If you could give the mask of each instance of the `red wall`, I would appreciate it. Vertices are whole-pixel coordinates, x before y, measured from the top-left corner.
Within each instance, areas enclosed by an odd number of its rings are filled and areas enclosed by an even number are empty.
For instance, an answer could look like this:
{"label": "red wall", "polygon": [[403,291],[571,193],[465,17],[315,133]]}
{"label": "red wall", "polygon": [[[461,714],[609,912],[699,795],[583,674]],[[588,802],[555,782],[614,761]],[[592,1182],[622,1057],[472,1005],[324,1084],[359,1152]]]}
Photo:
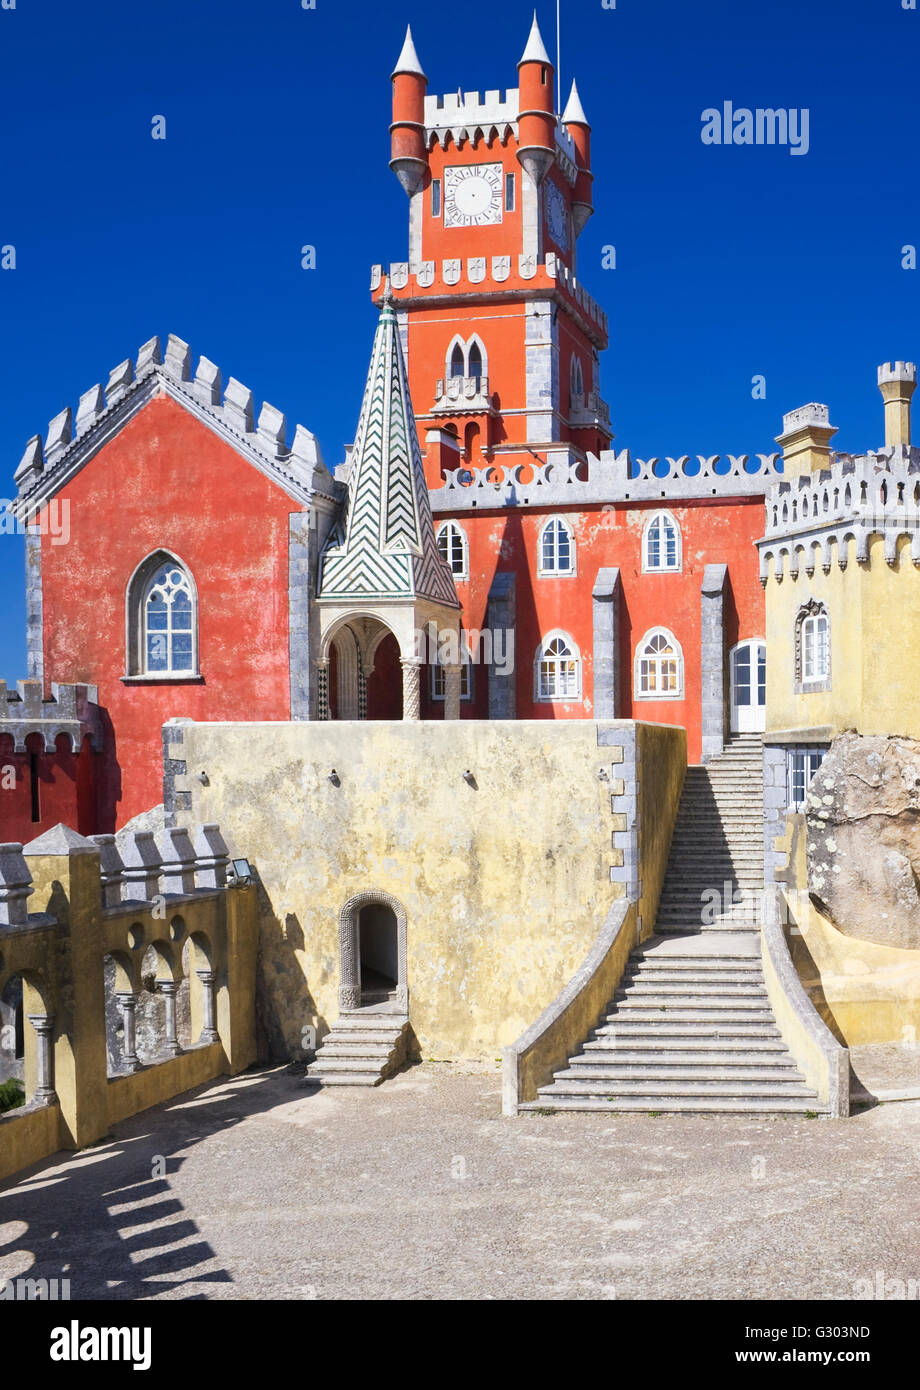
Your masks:
{"label": "red wall", "polygon": [[[12,736],[4,734],[0,736],[0,841],[27,843],[62,821],[84,835],[93,833],[97,830],[94,780],[98,758],[87,741],[77,756],[70,749],[69,737],[63,735],[58,738],[55,753],[45,753],[43,737],[31,734],[27,739],[27,753],[14,753]],[[31,767],[30,753],[37,754],[38,802],[38,819],[33,820]]]}
{"label": "red wall", "polygon": [[[97,786],[99,831],[110,830],[162,800],[161,725],[173,715],[202,720],[289,718],[288,599],[288,518],[298,504],[166,394],[151,400],[59,494],[70,503],[70,542],[55,546],[45,536],[42,550],[45,680],[98,684],[106,748],[101,756]],[[198,590],[201,683],[126,684],[126,588],[137,566],[160,546],[176,554],[191,571]]]}
{"label": "red wall", "polygon": [[[513,571],[516,576],[516,618],[515,657],[518,718],[590,718],[593,714],[593,587],[600,567],[619,567],[623,597],[620,610],[621,717],[686,726],[690,761],[698,761],[701,754],[701,584],[707,563],[728,564],[732,592],[726,615],[726,644],[764,635],[764,595],[759,581],[754,541],[762,533],[763,502],[757,499],[661,503],[563,511],[574,530],[576,547],[576,577],[545,578],[537,576],[537,539],[548,512],[459,513],[454,517],[466,532],[470,547],[470,581],[457,581],[465,627],[484,628],[488,595],[495,571]],[[686,693],[680,702],[632,699],[635,648],[648,630],[660,626],[670,629],[683,648]],[[542,637],[557,627],[572,636],[582,657],[582,700],[563,703],[535,702],[533,660]],[[642,574],[641,541],[646,520],[666,504],[681,528],[683,569],[678,573]],[[487,678],[482,668],[474,677],[475,700],[462,706],[463,717],[487,718]]]}

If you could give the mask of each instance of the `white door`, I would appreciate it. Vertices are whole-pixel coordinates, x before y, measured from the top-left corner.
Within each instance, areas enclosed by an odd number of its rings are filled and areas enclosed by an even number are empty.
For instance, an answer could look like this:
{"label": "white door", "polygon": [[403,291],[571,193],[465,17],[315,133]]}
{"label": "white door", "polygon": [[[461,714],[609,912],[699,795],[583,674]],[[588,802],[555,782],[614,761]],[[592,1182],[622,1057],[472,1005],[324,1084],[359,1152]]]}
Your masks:
{"label": "white door", "polygon": [[766,645],[761,639],[755,639],[741,643],[732,650],[730,664],[731,684],[731,731],[740,733],[749,732],[762,732],[765,728],[766,681]]}

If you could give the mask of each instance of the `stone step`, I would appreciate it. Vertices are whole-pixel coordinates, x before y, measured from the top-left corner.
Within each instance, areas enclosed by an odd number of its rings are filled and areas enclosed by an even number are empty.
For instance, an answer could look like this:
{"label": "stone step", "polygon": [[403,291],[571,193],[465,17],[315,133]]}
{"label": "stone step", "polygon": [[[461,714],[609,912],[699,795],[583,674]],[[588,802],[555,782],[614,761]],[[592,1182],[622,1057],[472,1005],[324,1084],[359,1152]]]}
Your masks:
{"label": "stone step", "polygon": [[672,981],[656,977],[648,980],[636,977],[630,980],[615,992],[614,998],[644,998],[655,1002],[667,1003],[673,998],[691,998],[696,1001],[730,999],[735,1000],[747,999],[767,1000],[764,982],[756,978],[739,981],[706,980],[693,989],[688,989],[688,985],[693,985],[693,979],[686,977]]}
{"label": "stone step", "polygon": [[781,1041],[781,1035],[774,1021],[733,1023],[720,1019],[717,1023],[711,1019],[685,1021],[657,1018],[653,1021],[639,1019],[635,1020],[609,1015],[606,1021],[595,1028],[593,1035],[594,1040],[584,1043],[585,1048],[606,1046],[610,1043],[624,1042],[631,1046],[646,1046],[647,1042],[661,1040],[663,1045],[670,1041],[690,1039],[701,1044],[715,1040],[739,1045],[753,1039],[764,1041]]}
{"label": "stone step", "polygon": [[376,1039],[357,1039],[352,1035],[346,1035],[347,1041],[338,1039],[332,1041],[332,1034],[323,1040],[321,1050],[324,1059],[356,1057],[387,1061],[392,1050],[392,1045],[377,1042]]}
{"label": "stone step", "polygon": [[794,1098],[817,1100],[815,1093],[804,1084],[790,1081],[755,1081],[737,1082],[715,1081],[656,1081],[642,1078],[632,1082],[620,1081],[612,1088],[607,1088],[592,1080],[558,1080],[545,1087],[538,1088],[538,1096],[552,1095],[607,1094],[612,1090],[614,1094],[624,1098],[636,1096],[671,1100],[690,1097],[761,1098]]}
{"label": "stone step", "polygon": [[650,1023],[658,1020],[679,1023],[712,1023],[717,1021],[725,1025],[748,1022],[769,1023],[772,1019],[772,1013],[768,1005],[754,1007],[742,1006],[733,1008],[675,1004],[660,1008],[634,1004],[625,1001],[618,1006],[616,1017],[621,1018],[631,1017],[641,1022]]}
{"label": "stone step", "polygon": [[324,1086],[341,1085],[376,1087],[382,1083],[383,1077],[377,1072],[344,1071],[322,1069],[314,1071],[311,1067],[307,1073],[307,1082],[314,1081]]}
{"label": "stone step", "polygon": [[659,1083],[710,1082],[743,1083],[754,1082],[804,1085],[804,1079],[792,1063],[779,1062],[769,1065],[759,1061],[729,1064],[720,1061],[712,1062],[691,1058],[686,1063],[662,1062],[646,1059],[629,1064],[617,1059],[604,1063],[590,1062],[571,1059],[569,1067],[555,1074],[556,1082],[579,1081],[597,1088],[599,1082],[617,1082],[617,1090],[626,1088],[621,1084],[647,1080]]}
{"label": "stone step", "polygon": [[657,1060],[676,1065],[754,1065],[765,1059],[770,1065],[778,1065],[780,1060],[789,1056],[783,1039],[747,1039],[743,1041],[733,1040],[679,1038],[671,1040],[648,1040],[640,1045],[636,1043],[610,1045],[609,1039],[591,1041],[584,1043],[584,1051],[569,1059],[570,1065],[637,1063],[644,1064]]}
{"label": "stone step", "polygon": [[664,1100],[660,1097],[622,1097],[559,1096],[523,1103],[519,1108],[524,1112],[567,1111],[580,1112],[599,1111],[611,1114],[621,1113],[688,1114],[734,1114],[768,1116],[783,1113],[791,1116],[820,1115],[828,1113],[816,1099],[809,1101],[798,1099],[699,1096],[691,1098]]}
{"label": "stone step", "polygon": [[648,971],[644,966],[630,974],[628,988],[640,985],[653,988],[656,982],[663,987],[682,987],[699,986],[704,989],[712,985],[749,986],[753,983],[765,987],[761,969],[737,970],[730,965],[725,967],[717,966],[709,970],[688,969],[684,970],[653,969]]}

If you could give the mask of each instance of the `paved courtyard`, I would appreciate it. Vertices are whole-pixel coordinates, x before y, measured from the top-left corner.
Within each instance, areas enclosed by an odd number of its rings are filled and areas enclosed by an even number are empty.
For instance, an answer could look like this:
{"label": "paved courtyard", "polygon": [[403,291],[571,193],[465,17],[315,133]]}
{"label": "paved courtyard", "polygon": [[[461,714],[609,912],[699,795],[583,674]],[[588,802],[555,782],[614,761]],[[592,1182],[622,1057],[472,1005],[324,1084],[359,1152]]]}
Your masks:
{"label": "paved courtyard", "polygon": [[70,1277],[72,1298],[656,1299],[852,1298],[859,1279],[920,1280],[920,1101],[875,1106],[848,1121],[534,1114],[511,1120],[500,1117],[498,1073],[426,1063],[371,1091],[308,1092],[288,1068],[265,1069],[206,1087],[118,1126],[112,1141],[84,1153],[48,1161],[0,1191],[0,1277]]}

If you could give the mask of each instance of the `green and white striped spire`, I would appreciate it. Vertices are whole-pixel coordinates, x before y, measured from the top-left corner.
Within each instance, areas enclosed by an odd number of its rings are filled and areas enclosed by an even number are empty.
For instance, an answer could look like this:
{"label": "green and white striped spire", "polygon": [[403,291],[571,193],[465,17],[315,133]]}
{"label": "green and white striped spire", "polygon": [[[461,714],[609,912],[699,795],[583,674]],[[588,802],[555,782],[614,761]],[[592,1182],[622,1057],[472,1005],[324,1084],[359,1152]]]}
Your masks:
{"label": "green and white striped spire", "polygon": [[420,598],[459,608],[452,575],[438,553],[431,509],[395,311],[386,282],[353,453],[343,523],[323,556],[319,598],[352,599]]}

